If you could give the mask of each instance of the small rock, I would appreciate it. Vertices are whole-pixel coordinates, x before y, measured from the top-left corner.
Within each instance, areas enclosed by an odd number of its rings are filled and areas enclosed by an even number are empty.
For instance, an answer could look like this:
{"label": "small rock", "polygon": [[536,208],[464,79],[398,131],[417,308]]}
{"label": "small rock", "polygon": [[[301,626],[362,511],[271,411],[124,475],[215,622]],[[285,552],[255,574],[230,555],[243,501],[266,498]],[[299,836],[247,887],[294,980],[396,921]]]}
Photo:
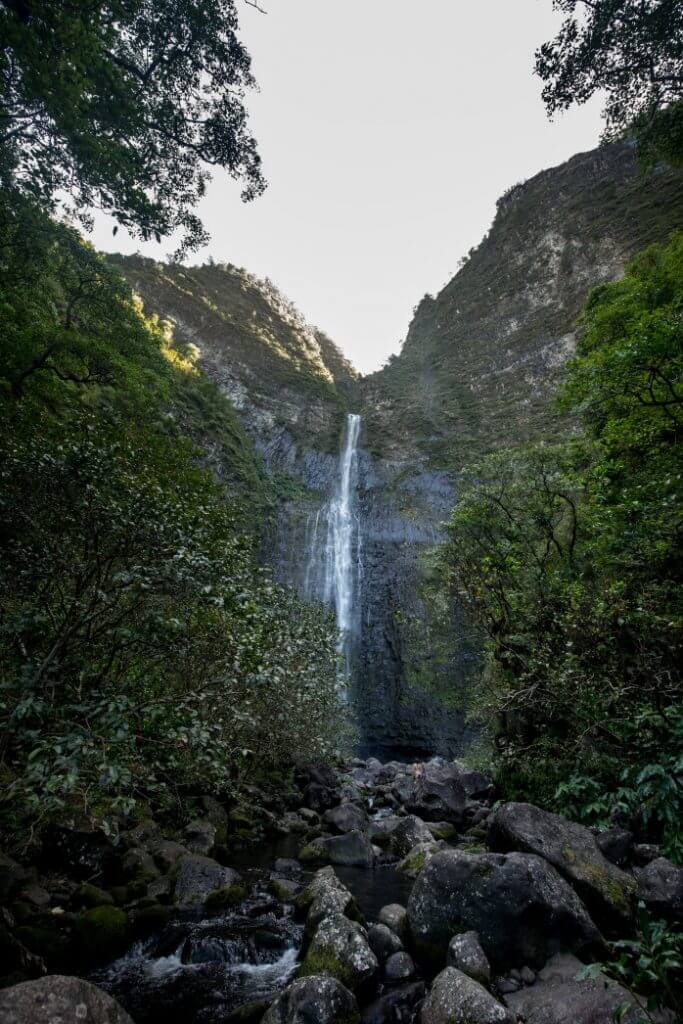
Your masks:
{"label": "small rock", "polygon": [[482,985],[453,967],[446,967],[435,979],[422,1007],[420,1015],[420,1024],[515,1024],[515,1017],[491,995]]}
{"label": "small rock", "polygon": [[403,943],[396,933],[392,931],[389,927],[381,923],[374,923],[369,926],[367,931],[368,939],[371,948],[379,960],[383,962],[394,954],[403,950]]}
{"label": "small rock", "polygon": [[637,872],[638,896],[644,903],[650,913],[674,921],[683,921],[683,868],[678,867],[664,857],[659,857]]}
{"label": "small rock", "polygon": [[399,904],[395,903],[383,906],[378,914],[378,921],[386,926],[390,929],[404,942],[408,931],[408,921],[406,908]]}
{"label": "small rock", "polygon": [[491,968],[487,957],[481,946],[478,934],[474,931],[468,931],[454,936],[450,941],[447,954],[447,965],[454,967],[486,987],[490,988],[491,978]]}
{"label": "small rock", "polygon": [[384,975],[387,981],[393,984],[406,981],[412,978],[415,973],[415,966],[412,959],[409,954],[404,951],[400,951],[391,955],[387,960],[384,966]]}

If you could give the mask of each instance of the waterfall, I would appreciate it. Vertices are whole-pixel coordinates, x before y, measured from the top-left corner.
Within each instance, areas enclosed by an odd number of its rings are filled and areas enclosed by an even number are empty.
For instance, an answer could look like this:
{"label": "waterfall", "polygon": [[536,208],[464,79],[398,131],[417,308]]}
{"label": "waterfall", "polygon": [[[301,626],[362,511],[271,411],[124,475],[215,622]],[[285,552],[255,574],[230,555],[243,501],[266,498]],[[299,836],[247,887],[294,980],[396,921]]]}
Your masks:
{"label": "waterfall", "polygon": [[303,591],[306,598],[322,600],[333,606],[339,634],[338,646],[344,687],[349,683],[351,671],[351,658],[354,635],[358,626],[358,601],[361,572],[362,538],[355,507],[357,476],[357,450],[362,418],[357,414],[347,414],[339,462],[339,473],[334,494],[324,507],[309,516],[306,525],[306,544],[307,556],[304,570]]}

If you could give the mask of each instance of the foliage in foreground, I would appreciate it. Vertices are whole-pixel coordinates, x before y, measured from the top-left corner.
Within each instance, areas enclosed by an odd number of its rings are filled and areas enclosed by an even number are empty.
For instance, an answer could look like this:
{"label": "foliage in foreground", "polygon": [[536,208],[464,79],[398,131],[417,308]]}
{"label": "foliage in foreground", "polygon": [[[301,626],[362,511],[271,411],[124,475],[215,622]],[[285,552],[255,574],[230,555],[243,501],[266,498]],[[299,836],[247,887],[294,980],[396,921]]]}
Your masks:
{"label": "foliage in foreground", "polygon": [[[200,468],[201,454],[183,433],[185,423],[201,438],[205,403],[220,411],[220,394],[198,371],[189,353],[174,346],[165,326],[145,320],[126,283],[72,233],[21,202],[1,210],[0,313],[7,355],[0,380],[0,762],[7,814],[49,815],[63,806],[126,810],[139,798],[155,800],[195,790],[227,793],[256,766],[260,770],[330,753],[339,745],[344,726],[337,693],[335,639],[332,623],[317,609],[304,605],[257,567],[239,501],[240,491],[259,482],[246,437],[235,470],[226,466],[230,494]],[[217,449],[226,460],[236,455],[232,448]]]}
{"label": "foliage in foreground", "polygon": [[628,814],[641,830],[662,839],[671,857],[683,859],[683,769],[681,539],[683,392],[683,237],[675,236],[668,247],[652,247],[630,263],[623,281],[595,289],[587,304],[578,356],[570,366],[562,400],[582,412],[588,436],[556,446],[540,446],[494,455],[468,473],[451,524],[443,565],[448,583],[464,600],[486,650],[478,711],[497,720],[496,757],[500,781],[507,793],[555,806],[592,823],[606,823],[616,811]]}

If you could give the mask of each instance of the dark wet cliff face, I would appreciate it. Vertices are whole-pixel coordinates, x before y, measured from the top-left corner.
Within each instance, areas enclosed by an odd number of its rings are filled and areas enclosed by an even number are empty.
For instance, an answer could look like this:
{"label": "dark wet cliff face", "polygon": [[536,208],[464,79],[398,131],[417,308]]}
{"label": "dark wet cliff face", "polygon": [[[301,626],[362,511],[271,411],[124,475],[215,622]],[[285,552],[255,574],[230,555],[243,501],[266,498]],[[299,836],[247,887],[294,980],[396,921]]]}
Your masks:
{"label": "dark wet cliff face", "polygon": [[447,609],[447,636],[439,632],[423,590],[431,553],[442,539],[442,525],[457,498],[458,469],[489,450],[531,439],[564,436],[577,425],[556,412],[551,398],[563,365],[575,349],[578,316],[591,286],[620,277],[626,260],[637,250],[683,226],[683,175],[662,167],[643,178],[627,142],[581,155],[516,187],[500,200],[493,227],[452,281],[435,297],[420,302],[402,351],[381,371],[361,380],[333,343],[313,328],[270,286],[231,266],[167,267],[137,258],[117,260],[149,310],[174,322],[176,334],[199,349],[201,366],[232,401],[277,499],[263,526],[263,556],[280,578],[309,593],[312,572],[321,573],[322,560],[310,561],[312,528],[336,490],[345,417],[350,410],[363,414],[353,499],[360,546],[352,647],[353,693],[363,752],[386,757],[460,753],[471,738],[463,710],[468,676],[477,662],[457,607]]}

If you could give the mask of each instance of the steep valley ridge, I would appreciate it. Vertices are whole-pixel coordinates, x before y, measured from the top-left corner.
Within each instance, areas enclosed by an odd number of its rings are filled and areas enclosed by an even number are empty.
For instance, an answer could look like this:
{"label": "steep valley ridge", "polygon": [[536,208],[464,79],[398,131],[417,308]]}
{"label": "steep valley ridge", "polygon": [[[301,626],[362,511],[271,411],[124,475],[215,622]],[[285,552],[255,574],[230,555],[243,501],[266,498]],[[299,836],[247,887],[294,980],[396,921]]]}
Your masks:
{"label": "steep valley ridge", "polygon": [[200,366],[230,399],[246,431],[244,442],[270,482],[273,497],[261,524],[263,559],[307,598],[325,601],[335,608],[349,693],[358,721],[361,754],[388,758],[459,754],[469,739],[461,695],[476,658],[454,605],[448,645],[435,633],[423,585],[429,569],[429,554],[442,537],[441,525],[457,499],[458,473],[465,464],[493,449],[529,440],[562,437],[578,430],[577,423],[556,411],[552,398],[559,371],[575,349],[579,313],[591,286],[620,278],[627,259],[646,244],[665,241],[672,230],[683,227],[683,174],[661,165],[643,176],[629,142],[619,142],[581,155],[512,188],[500,199],[490,232],[441,292],[419,302],[401,352],[378,372],[362,379],[331,340],[309,325],[272,285],[230,265],[213,264],[191,268],[134,257],[112,257],[149,310],[172,324],[177,337],[197,350]]}

